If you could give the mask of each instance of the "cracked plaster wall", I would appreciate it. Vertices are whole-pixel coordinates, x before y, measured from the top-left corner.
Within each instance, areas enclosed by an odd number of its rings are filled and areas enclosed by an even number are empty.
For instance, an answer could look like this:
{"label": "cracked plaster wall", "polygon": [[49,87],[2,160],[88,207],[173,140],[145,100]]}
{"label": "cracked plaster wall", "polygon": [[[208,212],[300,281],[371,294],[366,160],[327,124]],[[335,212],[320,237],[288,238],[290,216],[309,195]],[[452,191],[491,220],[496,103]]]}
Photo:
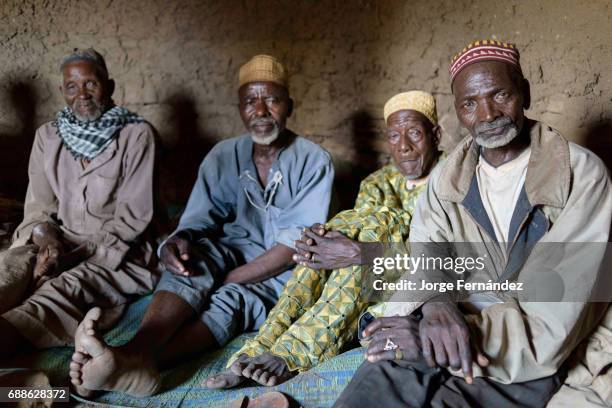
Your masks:
{"label": "cracked plaster wall", "polygon": [[191,186],[198,163],[212,143],[243,131],[236,109],[236,80],[238,67],[255,53],[271,53],[284,61],[289,68],[291,92],[297,104],[288,126],[332,151],[339,177],[350,181],[347,196],[354,194],[357,180],[386,161],[385,142],[381,135],[383,103],[398,91],[418,88],[430,91],[437,97],[441,122],[445,132],[443,147],[449,148],[462,134],[455,118],[449,84],[448,65],[451,55],[472,40],[490,37],[516,42],[521,52],[524,73],[531,82],[532,106],[528,114],[551,124],[571,139],[595,149],[609,164],[612,112],[612,3],[606,0],[578,1],[553,0],[533,1],[470,0],[358,1],[305,1],[283,0],[171,1],[117,0],[95,1],[1,0],[0,13],[0,194],[22,197],[25,191],[27,158],[35,128],[51,118],[62,105],[57,62],[70,48],[93,46],[106,56],[108,67],[117,84],[115,101],[145,116],[160,131],[162,150],[161,161],[162,198],[167,202],[182,202]]}

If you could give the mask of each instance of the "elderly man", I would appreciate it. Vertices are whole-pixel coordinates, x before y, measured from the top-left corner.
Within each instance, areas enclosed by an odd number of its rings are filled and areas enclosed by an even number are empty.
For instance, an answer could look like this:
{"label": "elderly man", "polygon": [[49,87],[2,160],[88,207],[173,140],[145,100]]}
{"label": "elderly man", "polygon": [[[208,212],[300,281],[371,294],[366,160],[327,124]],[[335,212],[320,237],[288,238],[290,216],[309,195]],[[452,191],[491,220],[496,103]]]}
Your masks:
{"label": "elderly man", "polygon": [[[564,281],[571,302],[549,302],[537,297],[511,298],[502,292],[472,294],[463,305],[434,298],[419,308],[423,318],[418,323],[413,316],[404,317],[406,330],[401,334],[391,330],[381,334],[399,348],[399,355],[412,352],[414,361],[395,360],[393,356],[381,361],[363,364],[336,403],[335,407],[404,406],[461,407],[519,406],[544,407],[563,381],[564,362],[576,346],[595,326],[607,307],[607,303],[590,303],[587,294],[594,290],[603,253],[600,249],[581,252],[568,269],[563,264],[577,254],[567,250],[560,259],[547,253],[557,245],[543,243],[591,243],[592,248],[601,248],[608,238],[612,208],[612,193],[606,167],[593,153],[565,140],[555,129],[523,116],[530,103],[529,84],[523,76],[519,63],[519,54],[514,45],[495,41],[484,41],[471,44],[452,60],[451,79],[457,117],[470,134],[449,156],[446,162],[432,173],[430,183],[417,206],[410,237],[410,245],[467,242],[488,250],[485,270],[491,281],[518,280],[536,285],[529,277],[546,275]],[[532,290],[546,289],[555,281],[541,280]],[[445,367],[463,370],[449,372]]]}
{"label": "elderly man", "polygon": [[94,308],[86,317],[79,330],[70,375],[81,394],[93,390],[118,390],[134,395],[151,395],[160,387],[158,368],[190,355],[224,345],[241,332],[257,330],[276,302],[292,272],[293,244],[304,226],[324,221],[327,216],[334,172],[330,156],[324,149],[285,128],[286,119],[292,114],[293,101],[289,97],[286,69],[274,57],[258,54],[241,68],[239,74],[239,111],[248,134],[220,142],[205,156],[186,209],[175,232],[161,245],[160,258],[166,269],[138,332],[130,342],[120,348],[110,348],[100,340],[96,327],[101,312]]}
{"label": "elderly man", "polygon": [[[211,388],[225,388],[236,386],[249,377],[263,385],[272,386],[287,380],[299,370],[303,371],[339,353],[342,347],[354,339],[361,315],[368,304],[361,295],[363,278],[360,242],[403,242],[408,236],[412,214],[419,194],[424,190],[429,173],[439,160],[438,142],[439,138],[435,101],[432,95],[421,91],[411,91],[395,95],[385,104],[384,111],[388,144],[393,162],[368,176],[362,183],[354,208],[338,214],[324,226],[316,225],[306,231],[302,241],[296,243],[300,253],[293,258],[300,264],[277,304],[255,338],[250,340],[228,362],[229,371],[208,379],[205,384]],[[383,311],[380,305],[370,310],[373,315]],[[373,342],[372,352],[378,344]]]}
{"label": "elderly man", "polygon": [[26,273],[17,281],[11,281],[12,287],[30,287],[21,299],[0,317],[0,355],[11,355],[17,350],[31,347],[42,348],[71,345],[79,322],[91,307],[96,306],[109,310],[107,325],[120,316],[121,309],[133,298],[151,292],[159,278],[146,268],[153,255],[151,249],[141,238],[153,216],[153,170],[155,153],[154,130],[141,117],[113,103],[114,80],[110,80],[104,58],[92,49],[76,50],[61,62],[60,69],[63,79],[60,89],[67,106],[58,113],[55,121],[44,124],[37,130],[30,158],[28,187],[23,221],[16,231],[12,248],[2,255],[0,274],[4,277],[17,276],[20,269]]}

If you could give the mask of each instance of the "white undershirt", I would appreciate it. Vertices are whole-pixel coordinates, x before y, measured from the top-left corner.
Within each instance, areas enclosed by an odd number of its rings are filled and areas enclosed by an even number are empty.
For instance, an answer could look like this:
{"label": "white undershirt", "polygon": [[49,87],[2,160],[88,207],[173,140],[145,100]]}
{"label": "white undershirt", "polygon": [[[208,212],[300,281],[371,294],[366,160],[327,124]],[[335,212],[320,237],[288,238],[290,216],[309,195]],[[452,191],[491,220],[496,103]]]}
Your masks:
{"label": "white undershirt", "polygon": [[477,180],[482,202],[495,232],[497,240],[504,243],[508,242],[509,230],[512,216],[521,191],[524,185],[531,149],[527,148],[516,158],[497,167],[492,166],[481,155],[476,169]]}

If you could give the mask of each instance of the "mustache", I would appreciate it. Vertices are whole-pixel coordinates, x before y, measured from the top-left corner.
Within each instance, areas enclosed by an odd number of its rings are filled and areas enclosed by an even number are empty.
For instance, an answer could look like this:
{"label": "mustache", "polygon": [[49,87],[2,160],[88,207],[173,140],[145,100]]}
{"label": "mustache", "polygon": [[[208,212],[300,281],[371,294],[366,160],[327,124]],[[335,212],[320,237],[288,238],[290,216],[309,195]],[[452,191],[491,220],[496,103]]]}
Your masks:
{"label": "mustache", "polygon": [[252,120],[251,119],[250,124],[251,126],[262,125],[276,125],[276,121],[274,119],[270,118],[257,118]]}
{"label": "mustache", "polygon": [[495,121],[487,123],[482,123],[475,126],[476,133],[480,133],[484,132],[498,128],[505,127],[512,125],[514,125],[514,123],[510,117],[505,116],[497,119]]}

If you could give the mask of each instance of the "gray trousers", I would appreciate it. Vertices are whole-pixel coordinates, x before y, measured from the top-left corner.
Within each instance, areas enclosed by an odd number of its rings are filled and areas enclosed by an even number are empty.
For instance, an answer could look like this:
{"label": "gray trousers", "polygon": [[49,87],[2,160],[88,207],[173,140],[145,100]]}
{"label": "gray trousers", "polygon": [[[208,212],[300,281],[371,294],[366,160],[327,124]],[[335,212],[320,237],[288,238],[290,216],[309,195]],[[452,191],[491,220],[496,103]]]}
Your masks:
{"label": "gray trousers", "polygon": [[444,368],[430,368],[425,362],[383,361],[372,363],[365,361],[359,368],[334,405],[334,408],[382,407],[386,408],[403,407],[467,408],[486,407],[505,408],[523,407],[527,408],[544,407],[563,383],[566,371],[562,369],[555,375],[541,379],[515,384],[503,384],[481,377],[475,378],[473,384],[467,384],[463,378],[453,376]]}
{"label": "gray trousers", "polygon": [[207,238],[200,238],[194,244],[192,241],[193,252],[185,267],[197,271],[197,276],[187,277],[174,274],[167,270],[163,274],[156,290],[174,293],[189,304],[200,316],[201,320],[211,331],[219,346],[224,346],[235,337],[244,332],[257,330],[265,320],[270,309],[276,304],[285,284],[292,273],[291,269],[265,281],[252,284],[221,284],[228,272],[245,263],[240,251]]}

